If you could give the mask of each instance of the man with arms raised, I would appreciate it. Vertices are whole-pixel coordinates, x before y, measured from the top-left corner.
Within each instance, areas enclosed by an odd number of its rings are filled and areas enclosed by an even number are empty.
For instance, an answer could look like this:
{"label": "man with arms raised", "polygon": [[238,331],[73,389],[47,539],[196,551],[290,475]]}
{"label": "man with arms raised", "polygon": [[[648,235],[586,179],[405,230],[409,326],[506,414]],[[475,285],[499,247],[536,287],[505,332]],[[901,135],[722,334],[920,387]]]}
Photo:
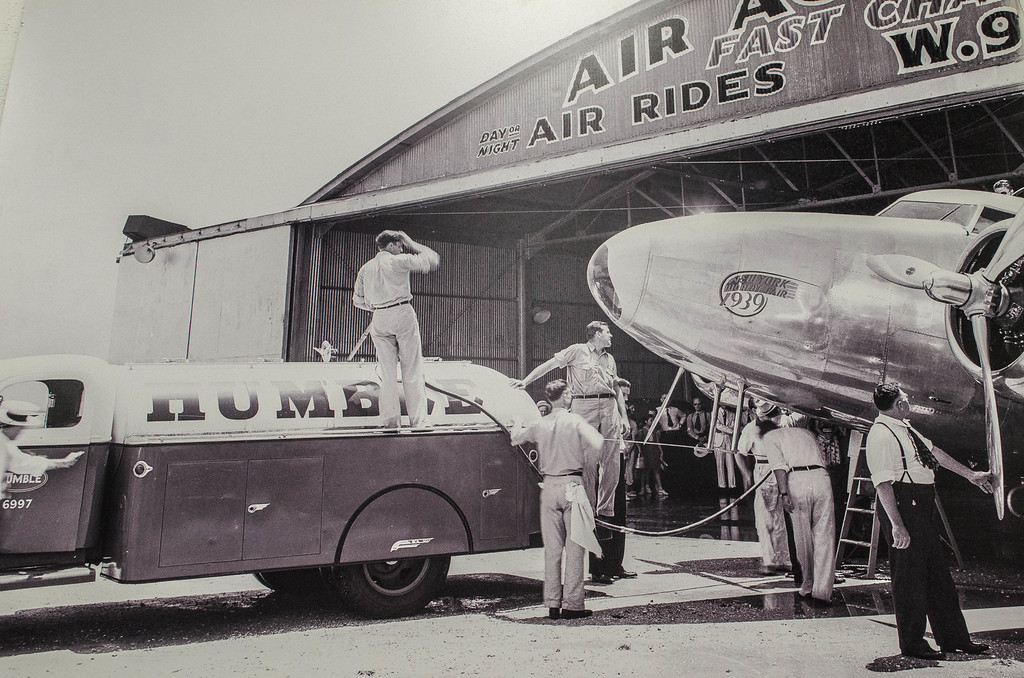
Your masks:
{"label": "man with arms raised", "polygon": [[401,362],[406,404],[411,426],[415,427],[423,424],[427,414],[427,402],[424,383],[421,340],[417,316],[411,305],[410,273],[428,273],[439,268],[439,255],[432,249],[414,241],[402,231],[385,230],[375,238],[378,254],[359,269],[354,288],[353,305],[372,312],[370,336],[376,350],[381,370],[381,386],[379,404],[382,428],[396,428],[400,427],[401,415],[397,384],[397,362]]}

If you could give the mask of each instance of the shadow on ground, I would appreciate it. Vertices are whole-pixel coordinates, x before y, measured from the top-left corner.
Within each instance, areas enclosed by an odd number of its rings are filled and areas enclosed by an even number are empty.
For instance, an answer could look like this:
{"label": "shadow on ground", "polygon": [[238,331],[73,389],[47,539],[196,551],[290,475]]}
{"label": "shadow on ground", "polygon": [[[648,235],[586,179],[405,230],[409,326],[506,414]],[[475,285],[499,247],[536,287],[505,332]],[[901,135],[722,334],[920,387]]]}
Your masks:
{"label": "shadow on ground", "polygon": [[[319,591],[304,595],[291,595],[259,590],[235,593],[177,597],[36,609],[0,616],[0,656],[7,656],[61,650],[83,653],[104,653],[308,630],[383,623],[389,620],[366,619],[347,609],[337,597]],[[486,613],[509,608],[540,604],[542,600],[542,583],[535,580],[504,575],[467,575],[449,577],[438,596],[418,617],[440,617],[471,613]]]}

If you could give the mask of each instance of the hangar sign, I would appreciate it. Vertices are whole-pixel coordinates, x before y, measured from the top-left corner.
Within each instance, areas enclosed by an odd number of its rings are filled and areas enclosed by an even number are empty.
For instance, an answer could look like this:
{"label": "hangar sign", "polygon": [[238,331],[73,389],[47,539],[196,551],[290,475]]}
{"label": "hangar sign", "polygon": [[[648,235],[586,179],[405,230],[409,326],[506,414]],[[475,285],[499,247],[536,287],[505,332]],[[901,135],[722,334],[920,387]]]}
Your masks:
{"label": "hangar sign", "polygon": [[[591,145],[595,136],[604,135],[602,143],[651,134],[833,98],[852,92],[896,86],[909,81],[985,67],[1001,59],[1019,58],[1021,38],[1018,10],[1014,0],[869,0],[865,3],[839,0],[707,0],[679,3],[668,12],[651,17],[610,39],[602,38],[536,81],[561,80],[563,96],[559,102],[536,86],[525,101],[538,103],[534,111],[524,111],[523,121],[506,120],[479,131],[475,159],[498,163]],[[522,143],[493,137],[490,132],[522,127]],[[508,110],[501,93],[491,101],[498,110]]]}

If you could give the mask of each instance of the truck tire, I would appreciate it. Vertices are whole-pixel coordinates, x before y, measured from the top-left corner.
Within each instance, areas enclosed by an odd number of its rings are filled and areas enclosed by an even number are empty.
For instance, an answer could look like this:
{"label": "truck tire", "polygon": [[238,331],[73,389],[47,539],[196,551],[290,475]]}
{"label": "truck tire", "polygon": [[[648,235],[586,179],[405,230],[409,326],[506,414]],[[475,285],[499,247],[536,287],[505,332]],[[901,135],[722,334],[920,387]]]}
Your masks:
{"label": "truck tire", "polygon": [[276,592],[291,595],[306,595],[324,590],[327,585],[319,567],[300,569],[269,571],[262,571],[254,573],[256,580],[266,587]]}
{"label": "truck tire", "polygon": [[423,558],[387,561],[337,567],[330,580],[344,601],[356,611],[366,616],[374,618],[391,618],[411,615],[420,611],[434,598],[446,578],[450,563],[450,556],[432,556]]}

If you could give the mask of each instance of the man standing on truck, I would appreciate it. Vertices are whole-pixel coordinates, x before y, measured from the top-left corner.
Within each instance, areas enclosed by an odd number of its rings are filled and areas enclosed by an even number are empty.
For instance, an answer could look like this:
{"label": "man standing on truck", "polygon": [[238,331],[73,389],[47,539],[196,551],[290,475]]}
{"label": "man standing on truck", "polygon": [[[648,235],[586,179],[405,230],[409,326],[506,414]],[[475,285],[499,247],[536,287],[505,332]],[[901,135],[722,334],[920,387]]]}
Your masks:
{"label": "man standing on truck", "polygon": [[406,405],[411,427],[423,426],[427,413],[427,401],[424,383],[421,339],[417,316],[411,305],[410,273],[428,273],[437,269],[440,263],[439,255],[432,249],[413,240],[403,231],[385,230],[375,237],[378,254],[358,270],[354,288],[353,305],[373,313],[370,328],[370,336],[376,350],[381,370],[379,407],[383,428],[398,428],[401,424],[401,414],[397,383],[397,363],[401,362]]}
{"label": "man standing on truck", "polygon": [[[589,466],[593,466],[604,443],[602,435],[581,417],[568,411],[574,395],[563,379],[548,382],[545,388],[545,395],[552,408],[551,412],[524,429],[521,421],[512,422],[511,441],[516,446],[532,440],[537,445],[539,469],[543,477],[540,505],[540,517],[545,559],[544,599],[551,619],[575,619],[590,616],[593,612],[584,608],[584,554],[587,550],[601,552],[593,531],[594,523],[592,508],[582,483]],[[562,579],[563,548],[565,553],[564,586]]]}
{"label": "man standing on truck", "polygon": [[[568,382],[574,394],[571,410],[582,417],[602,434],[605,442],[600,452],[599,465],[593,468],[592,474],[584,476],[586,491],[597,514],[603,518],[614,518],[615,495],[621,473],[621,447],[623,436],[629,432],[628,415],[619,385],[614,357],[607,350],[612,344],[612,335],[606,322],[594,321],[586,326],[586,342],[572,345],[559,352],[529,373],[523,380],[511,379],[510,384],[516,388],[522,388],[552,370],[558,368],[567,368]],[[615,563],[591,559],[590,570],[594,583],[611,583],[614,578],[635,577],[637,573],[624,571],[620,555]],[[615,534],[603,528],[598,533],[606,551]],[[615,547],[614,554],[619,554],[623,551]]]}

